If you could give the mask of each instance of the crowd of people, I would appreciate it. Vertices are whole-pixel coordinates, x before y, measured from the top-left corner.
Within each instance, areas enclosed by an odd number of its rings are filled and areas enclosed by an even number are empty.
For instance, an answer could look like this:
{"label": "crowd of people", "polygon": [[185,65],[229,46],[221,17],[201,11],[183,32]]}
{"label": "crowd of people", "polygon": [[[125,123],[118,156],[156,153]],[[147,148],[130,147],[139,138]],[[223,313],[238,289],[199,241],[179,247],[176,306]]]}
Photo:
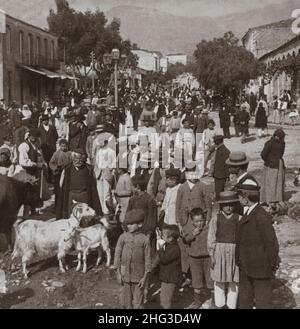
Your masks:
{"label": "crowd of people", "polygon": [[[232,137],[230,130],[232,118],[236,137],[241,136],[241,143],[246,142],[249,131],[249,121],[254,115],[259,137],[263,136],[267,123],[266,111],[270,108],[262,96],[258,102],[242,99],[239,106],[232,105],[229,99],[222,98],[215,102],[207,92],[181,87],[171,91],[165,88],[126,89],[120,94],[119,107],[114,107],[112,93],[77,96],[76,101],[72,93],[63,96],[68,100],[62,105],[53,104],[47,96],[41,105],[24,106],[20,108],[16,103],[1,111],[0,174],[29,181],[39,180],[42,200],[47,200],[52,196],[48,188],[54,186],[56,219],[69,218],[74,202],[83,202],[92,207],[98,215],[116,218],[122,232],[116,245],[114,263],[122,289],[121,306],[125,308],[143,308],[146,302],[152,273],[159,267],[159,278],[161,282],[160,303],[163,308],[171,308],[176,287],[193,286],[194,300],[188,308],[200,308],[202,291],[212,291],[215,308],[271,308],[271,280],[278,266],[278,245],[270,214],[262,205],[269,205],[274,212],[278,203],[284,199],[284,130],[277,129],[271,139],[266,142],[261,154],[264,165],[264,172],[262,186],[247,171],[249,160],[245,153],[231,151],[224,144],[224,139]],[[223,135],[217,134],[211,112],[217,107]],[[24,207],[24,218],[36,215],[36,210]],[[206,177],[212,177],[215,184],[210,184]]]}

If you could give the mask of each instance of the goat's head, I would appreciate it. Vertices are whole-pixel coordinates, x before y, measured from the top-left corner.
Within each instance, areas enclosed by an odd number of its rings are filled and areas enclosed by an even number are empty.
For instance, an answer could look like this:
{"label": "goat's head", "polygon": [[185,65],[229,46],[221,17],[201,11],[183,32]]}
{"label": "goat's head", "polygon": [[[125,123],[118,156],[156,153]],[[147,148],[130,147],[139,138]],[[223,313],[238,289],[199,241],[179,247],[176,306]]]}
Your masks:
{"label": "goat's head", "polygon": [[72,213],[72,217],[76,218],[78,221],[79,222],[84,217],[92,217],[96,215],[95,210],[88,206],[87,204],[83,203],[76,203],[73,208]]}

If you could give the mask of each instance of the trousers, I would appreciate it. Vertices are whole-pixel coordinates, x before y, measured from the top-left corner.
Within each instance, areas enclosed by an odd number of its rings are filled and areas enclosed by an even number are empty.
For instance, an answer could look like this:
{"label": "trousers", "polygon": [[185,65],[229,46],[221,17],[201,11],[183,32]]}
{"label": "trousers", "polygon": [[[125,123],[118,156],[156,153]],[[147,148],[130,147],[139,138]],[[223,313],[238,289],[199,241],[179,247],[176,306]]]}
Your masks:
{"label": "trousers", "polygon": [[238,292],[238,283],[232,282],[227,283],[223,282],[215,282],[214,285],[214,291],[215,305],[220,308],[226,305],[230,309],[235,309],[237,304]]}
{"label": "trousers", "polygon": [[122,308],[129,309],[143,309],[144,307],[144,290],[138,287],[138,283],[127,283],[123,282],[122,290],[121,295],[121,304]]}
{"label": "trousers", "polygon": [[176,284],[174,283],[168,283],[162,282],[161,285],[160,300],[160,304],[163,309],[171,309],[173,296],[176,288]]}
{"label": "trousers", "polygon": [[104,178],[102,174],[101,174],[100,178],[97,181],[97,189],[101,206],[103,214],[106,215],[110,213],[110,212],[107,206],[106,202],[111,200],[111,186],[108,181]]}
{"label": "trousers", "polygon": [[246,272],[240,269],[239,280],[240,280],[239,289],[239,309],[252,309],[255,305],[257,309],[271,309],[271,298],[272,294],[271,285],[271,279],[268,278],[264,279],[258,279],[249,277]]}

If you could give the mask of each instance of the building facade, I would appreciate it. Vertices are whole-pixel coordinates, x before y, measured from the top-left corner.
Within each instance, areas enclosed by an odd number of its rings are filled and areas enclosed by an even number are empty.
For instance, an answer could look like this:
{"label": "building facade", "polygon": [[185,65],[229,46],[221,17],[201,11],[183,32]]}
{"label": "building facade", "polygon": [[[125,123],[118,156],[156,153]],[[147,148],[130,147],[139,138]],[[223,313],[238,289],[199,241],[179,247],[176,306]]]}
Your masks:
{"label": "building facade", "polygon": [[257,58],[259,58],[266,54],[275,49],[290,39],[294,38],[295,34],[293,33],[291,28],[293,20],[289,19],[273,23],[255,27],[249,29],[242,39],[243,46],[249,51]]}
{"label": "building facade", "polygon": [[60,63],[58,57],[58,38],[52,34],[38,27],[32,25],[10,16],[1,11],[0,20],[1,20],[0,47],[0,98],[4,98],[6,104],[10,104],[13,100],[20,104],[28,104],[34,101],[41,101],[47,95],[53,99],[57,94],[62,85],[62,79],[68,78],[60,73]]}
{"label": "building facade", "polygon": [[156,52],[152,52],[147,50],[140,49],[138,50],[133,50],[132,53],[138,56],[138,68],[142,69],[143,70],[151,72],[151,71],[155,72],[159,72],[160,70],[160,57]]}
{"label": "building facade", "polygon": [[168,59],[168,64],[173,64],[180,63],[184,65],[188,64],[187,63],[187,55],[182,53],[177,53],[175,54],[170,54],[166,55],[167,61]]}
{"label": "building facade", "polygon": [[[280,96],[281,92],[284,90],[290,90],[294,96],[300,96],[300,67],[296,65],[294,68],[295,73],[292,77],[284,72],[282,72],[274,75],[271,80],[264,87],[265,94],[268,96],[268,99],[272,99],[274,95]],[[297,58],[300,64],[300,35],[297,35],[292,39],[284,43],[279,47],[261,57],[260,61],[264,62],[267,66],[271,66],[274,61],[287,59],[290,57]]]}

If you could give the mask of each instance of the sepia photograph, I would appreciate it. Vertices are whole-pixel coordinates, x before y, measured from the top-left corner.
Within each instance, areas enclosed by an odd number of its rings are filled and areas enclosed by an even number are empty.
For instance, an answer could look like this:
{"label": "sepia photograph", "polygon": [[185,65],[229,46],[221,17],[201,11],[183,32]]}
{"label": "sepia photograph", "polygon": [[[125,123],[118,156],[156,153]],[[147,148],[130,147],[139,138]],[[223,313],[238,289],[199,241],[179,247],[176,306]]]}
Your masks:
{"label": "sepia photograph", "polygon": [[[0,0],[0,313],[7,309],[64,310],[94,310],[89,319],[98,325],[175,324],[199,325],[206,310],[235,309],[293,310],[300,307],[300,0],[45,0]],[[143,310],[138,317],[126,310]]]}

